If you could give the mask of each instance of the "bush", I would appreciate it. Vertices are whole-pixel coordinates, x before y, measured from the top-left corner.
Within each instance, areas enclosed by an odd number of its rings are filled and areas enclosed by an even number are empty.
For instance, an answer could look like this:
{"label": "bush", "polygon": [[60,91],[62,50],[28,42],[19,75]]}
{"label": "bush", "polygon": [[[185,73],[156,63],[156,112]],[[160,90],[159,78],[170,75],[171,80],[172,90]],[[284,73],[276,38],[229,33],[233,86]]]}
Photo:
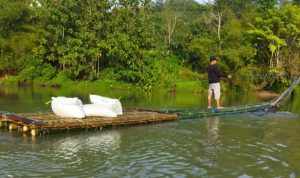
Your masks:
{"label": "bush", "polygon": [[40,72],[40,76],[35,78],[34,81],[37,82],[42,83],[46,83],[55,77],[57,73],[55,68],[49,64],[45,64],[44,66],[43,64],[42,70]]}
{"label": "bush", "polygon": [[55,77],[57,73],[56,69],[52,66],[49,64],[45,64],[43,67],[41,74],[43,78],[47,79],[48,80],[49,80]]}
{"label": "bush", "polygon": [[21,71],[18,76],[18,83],[21,84],[32,84],[34,79],[40,76],[41,74],[41,70],[38,69],[41,69],[34,66],[30,66],[26,68]]}
{"label": "bush", "polygon": [[180,64],[179,59],[175,56],[170,56],[164,59],[159,59],[156,63],[158,71],[157,72],[158,77],[160,77],[161,82],[165,82],[170,83],[170,82],[172,83],[177,80],[177,76],[180,69]]}
{"label": "bush", "polygon": [[[260,71],[256,68],[252,67],[243,67],[245,68],[240,68],[233,76],[233,77],[230,81],[230,85],[231,89],[238,91],[247,92],[256,90],[258,85],[261,84],[264,85],[260,82],[264,82],[260,79],[262,78],[257,77],[257,75],[260,75]],[[256,83],[257,85],[255,85]]]}
{"label": "bush", "polygon": [[114,67],[105,69],[99,74],[99,78],[106,78],[110,80],[115,80],[127,82],[135,84],[140,86],[145,90],[151,90],[154,84],[156,83],[159,76],[157,61],[160,55],[158,52],[153,51],[149,50],[151,51],[140,51],[139,56],[135,56],[133,57],[125,63],[121,63]]}
{"label": "bush", "polygon": [[98,77],[97,78],[101,80],[116,80],[121,77],[116,73],[116,69],[112,68],[106,68],[104,69],[98,73]]}
{"label": "bush", "polygon": [[61,72],[57,74],[55,78],[53,78],[50,82],[51,85],[60,85],[64,84],[68,82],[71,82],[71,79],[67,77],[67,75],[63,72]]}
{"label": "bush", "polygon": [[2,84],[5,85],[18,85],[18,77],[16,76],[10,76],[6,78],[1,81]]}

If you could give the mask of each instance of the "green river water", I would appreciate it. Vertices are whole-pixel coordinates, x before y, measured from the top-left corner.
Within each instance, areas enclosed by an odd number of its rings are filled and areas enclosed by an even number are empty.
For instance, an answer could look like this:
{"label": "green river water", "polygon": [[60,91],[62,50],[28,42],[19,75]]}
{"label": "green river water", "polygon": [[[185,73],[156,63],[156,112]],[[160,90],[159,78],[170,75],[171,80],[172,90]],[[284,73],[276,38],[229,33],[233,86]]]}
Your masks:
{"label": "green river water", "polygon": [[[0,130],[0,177],[240,177],[244,178],[251,177],[300,177],[300,171],[300,106],[300,91],[298,88],[279,113],[255,113],[217,117],[203,118],[163,123],[159,124],[107,129],[100,131],[81,131],[61,133],[43,136],[33,137],[16,132],[9,132],[5,130]],[[125,91],[104,89],[94,90],[86,88],[82,90],[38,88],[40,87],[26,88],[1,88],[0,89],[0,110],[16,113],[50,111],[50,106],[44,104],[53,96],[78,96],[84,103],[88,103],[88,94],[92,93],[112,97],[120,97],[124,108],[140,107],[147,108],[185,108],[206,107],[206,94],[184,93],[170,93],[157,91],[150,93],[145,93],[137,91]],[[252,94],[243,94],[236,93],[223,95],[223,102],[224,106],[240,105],[260,102],[264,100]]]}

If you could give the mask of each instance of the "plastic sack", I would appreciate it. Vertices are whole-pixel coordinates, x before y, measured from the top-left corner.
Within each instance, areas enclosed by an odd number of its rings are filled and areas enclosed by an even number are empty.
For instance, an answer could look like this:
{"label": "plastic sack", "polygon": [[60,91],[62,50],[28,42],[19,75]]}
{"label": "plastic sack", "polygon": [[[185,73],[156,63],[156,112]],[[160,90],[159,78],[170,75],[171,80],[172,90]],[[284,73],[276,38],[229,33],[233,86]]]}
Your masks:
{"label": "plastic sack", "polygon": [[106,105],[96,104],[85,104],[87,105],[83,105],[83,108],[86,116],[93,116],[110,117],[117,117],[117,114],[111,110],[112,109],[105,106]]}
{"label": "plastic sack", "polygon": [[79,118],[80,119],[85,117],[85,113],[84,112],[82,103],[80,99],[76,98],[57,97],[52,97],[51,107],[53,112],[57,115],[63,117]]}
{"label": "plastic sack", "polygon": [[106,105],[106,107],[111,108],[113,112],[114,112],[118,115],[122,115],[123,114],[121,102],[117,99],[113,99],[101,96],[95,95],[90,95],[90,99],[91,103],[96,104],[102,105]]}

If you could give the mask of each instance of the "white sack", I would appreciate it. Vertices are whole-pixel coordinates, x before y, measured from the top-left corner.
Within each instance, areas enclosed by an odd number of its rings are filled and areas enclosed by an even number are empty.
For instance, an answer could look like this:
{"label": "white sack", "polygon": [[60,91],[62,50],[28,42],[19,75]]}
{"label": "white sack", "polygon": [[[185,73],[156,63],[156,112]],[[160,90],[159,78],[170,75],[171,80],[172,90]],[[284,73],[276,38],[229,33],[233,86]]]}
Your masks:
{"label": "white sack", "polygon": [[71,105],[82,105],[82,104],[81,100],[76,97],[74,98],[58,97],[52,97],[51,100],[52,98],[52,102],[54,102],[58,104]]}
{"label": "white sack", "polygon": [[84,112],[82,103],[80,99],[76,98],[57,97],[52,97],[51,107],[53,112],[57,115],[63,117],[79,118],[80,119],[85,117],[85,113]]}
{"label": "white sack", "polygon": [[86,116],[93,116],[110,117],[117,117],[117,114],[111,110],[112,109],[104,105],[100,104],[85,104],[87,105],[83,105],[83,108]]}
{"label": "white sack", "polygon": [[114,111],[117,115],[121,115],[123,114],[121,102],[117,99],[113,99],[109,98],[96,95],[90,95],[90,99],[91,103],[95,104],[106,105],[110,108],[111,106],[113,113]]}

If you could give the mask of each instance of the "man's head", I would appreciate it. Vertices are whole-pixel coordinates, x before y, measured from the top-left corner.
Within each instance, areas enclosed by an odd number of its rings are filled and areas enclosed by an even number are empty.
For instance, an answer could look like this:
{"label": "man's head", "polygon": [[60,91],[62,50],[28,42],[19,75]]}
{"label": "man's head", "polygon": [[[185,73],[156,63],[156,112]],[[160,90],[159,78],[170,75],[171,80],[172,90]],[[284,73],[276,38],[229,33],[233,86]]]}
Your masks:
{"label": "man's head", "polygon": [[211,56],[210,59],[210,64],[216,64],[217,62],[217,60],[215,56]]}

